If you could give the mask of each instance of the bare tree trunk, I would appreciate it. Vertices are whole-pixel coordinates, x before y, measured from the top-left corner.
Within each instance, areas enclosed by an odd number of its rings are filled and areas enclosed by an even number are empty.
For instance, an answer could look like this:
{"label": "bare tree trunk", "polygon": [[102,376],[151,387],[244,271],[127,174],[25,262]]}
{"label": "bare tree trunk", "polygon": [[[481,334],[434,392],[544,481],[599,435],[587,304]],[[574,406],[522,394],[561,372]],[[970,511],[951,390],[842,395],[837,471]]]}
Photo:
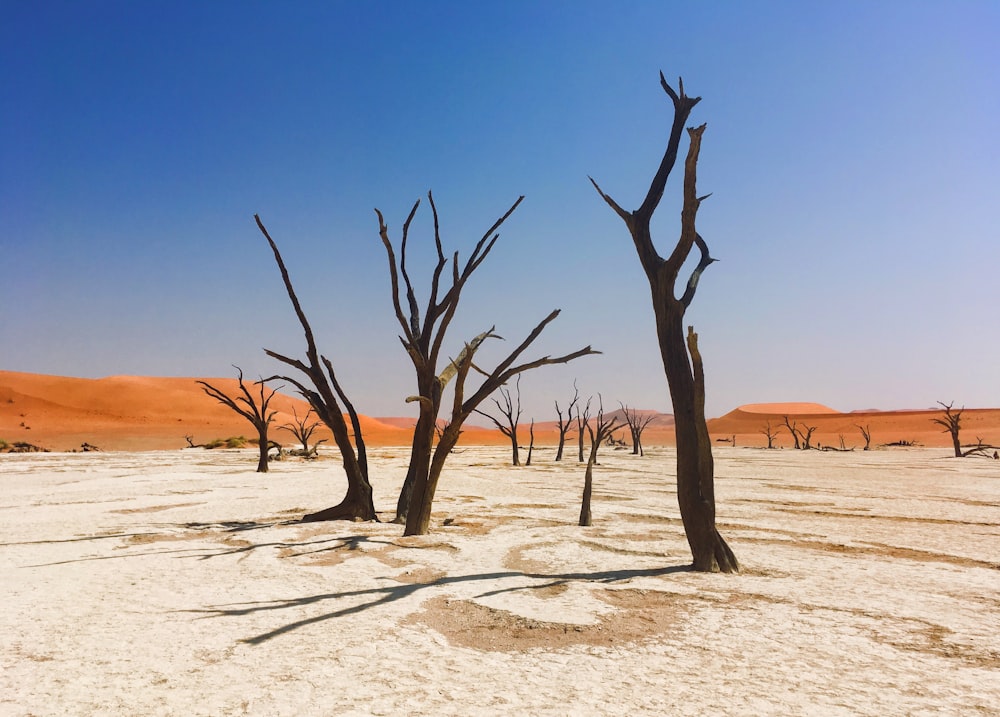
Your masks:
{"label": "bare tree trunk", "polygon": [[573,419],[573,409],[577,402],[579,397],[579,393],[574,380],[574,396],[568,405],[567,410],[567,414],[565,422],[557,400],[555,406],[558,418],[558,431],[559,435],[558,442],[558,446],[555,461],[561,461],[563,457],[565,443],[567,434],[572,427]]}
{"label": "bare tree trunk", "polygon": [[865,445],[863,450],[868,451],[870,448],[871,435],[870,430],[870,426],[864,426],[864,427],[859,424],[855,424],[857,428],[859,428],[865,441]]}
{"label": "bare tree trunk", "polygon": [[767,438],[767,449],[774,449],[773,442],[777,434],[776,432],[772,427],[770,421],[767,421],[765,428],[761,431]]}
{"label": "bare tree trunk", "polygon": [[590,412],[590,400],[589,398],[586,405],[582,413],[578,405],[577,410],[578,454],[578,462],[584,462],[584,440],[585,430],[589,430]]}
{"label": "bare tree trunk", "polygon": [[[593,468],[596,462],[597,446],[592,440],[592,446],[585,473],[585,479],[579,519],[579,525],[585,527],[592,526],[592,516],[591,509],[593,482]],[[593,435],[592,429],[588,426],[588,431]]]}
{"label": "bare tree trunk", "polygon": [[793,437],[794,447],[797,450],[801,449],[799,437],[799,432],[797,428],[797,423],[790,423],[788,416],[783,416],[783,424],[788,430]]}
{"label": "bare tree trunk", "polygon": [[603,402],[601,401],[596,420],[597,426],[596,434],[588,422],[586,427],[590,438],[591,447],[585,474],[584,489],[581,504],[581,510],[578,524],[584,527],[592,525],[592,515],[591,511],[593,484],[593,469],[596,464],[599,447],[605,440],[611,437],[614,431],[618,430],[622,425],[614,419],[605,420],[603,412]]}
{"label": "bare tree trunk", "polygon": [[520,399],[520,390],[519,386],[520,376],[518,376],[516,383],[516,401],[512,399],[511,392],[501,386],[500,392],[504,401],[503,406],[496,398],[492,399],[497,408],[506,420],[506,425],[490,414],[477,410],[475,412],[491,420],[500,431],[511,440],[512,448],[512,466],[520,466],[519,449],[517,432],[519,418],[522,413]]}
{"label": "bare tree trunk", "polygon": [[[306,339],[306,358],[305,362],[265,349],[267,355],[298,370],[307,377],[312,388],[297,380],[286,376],[279,377],[296,386],[299,392],[309,403],[315,413],[330,430],[339,449],[348,485],[345,497],[339,504],[318,512],[305,515],[302,520],[306,522],[346,519],[377,520],[368,473],[366,449],[357,412],[336,378],[332,363],[327,357],[319,354],[311,327],[302,308],[279,250],[259,217],[255,215],[257,226],[268,242],[280,271],[286,290]],[[347,410],[353,429],[353,438],[344,418],[341,402]]]}
{"label": "bare tree trunk", "polygon": [[[685,164],[680,238],[667,260],[658,254],[651,237],[650,224],[677,156],[682,133],[691,111],[700,98],[688,98],[681,83],[676,93],[660,73],[661,86],[674,103],[674,118],[666,151],[641,207],[633,212],[625,211],[591,179],[598,193],[626,224],[650,285],[660,351],[670,391],[674,415],[677,450],[677,495],[682,519],[693,558],[693,569],[702,571],[738,572],[737,559],[715,526],[714,466],[709,435],[704,414],[704,373],[695,333],[689,328],[686,346],[683,325],[684,314],[694,296],[702,271],[715,261],[695,227],[696,214],[704,197],[698,197],[696,189],[697,164],[704,126],[688,129],[690,144]],[[691,274],[681,297],[675,297],[675,286],[679,272],[695,245],[700,250],[700,260]]]}
{"label": "bare tree trunk", "polygon": [[534,444],[535,437],[534,436],[534,419],[532,419],[529,426],[529,446],[525,466],[530,466],[532,459]]}
{"label": "bare tree trunk", "polygon": [[961,418],[964,408],[956,412],[952,413],[953,402],[949,404],[945,404],[939,401],[938,403],[945,409],[945,418],[932,419],[933,422],[944,427],[944,431],[951,435],[955,457],[963,457],[963,454],[960,441],[960,428]]}
{"label": "bare tree trunk", "polygon": [[[559,314],[559,310],[553,311],[534,328],[527,338],[490,372],[474,367],[485,376],[478,389],[466,398],[465,384],[478,349],[486,339],[500,339],[492,327],[466,343],[460,354],[438,374],[438,365],[445,336],[458,305],[465,283],[486,258],[499,237],[495,232],[523,200],[522,196],[493,225],[478,242],[464,266],[460,266],[457,251],[451,259],[451,286],[440,295],[442,275],[449,262],[444,253],[439,231],[438,215],[432,195],[427,193],[434,220],[434,240],[438,261],[432,273],[430,291],[425,310],[421,312],[406,266],[406,252],[410,225],[419,206],[419,199],[413,206],[403,226],[399,262],[393,247],[383,215],[377,210],[380,237],[387,254],[394,311],[401,330],[400,339],[414,366],[417,382],[418,394],[406,400],[419,402],[420,412],[412,443],[410,472],[404,485],[404,492],[410,491],[406,507],[401,511],[405,495],[400,496],[396,514],[406,513],[404,535],[422,535],[428,533],[432,505],[442,468],[458,440],[463,424],[485,399],[515,376],[541,366],[564,363],[596,352],[588,346],[570,354],[553,358],[547,356],[516,365],[521,355]],[[436,448],[433,443],[444,387],[454,379],[454,393],[450,420],[441,433]]]}
{"label": "bare tree trunk", "polygon": [[277,412],[268,410],[268,406],[276,391],[272,390],[269,395],[265,395],[265,380],[256,381],[260,388],[259,399],[255,398],[246,387],[243,381],[243,371],[238,367],[234,366],[238,372],[238,382],[240,393],[236,398],[232,398],[219,389],[204,381],[196,381],[205,393],[245,418],[254,426],[258,434],[259,456],[257,471],[263,473],[268,472],[268,428]]}

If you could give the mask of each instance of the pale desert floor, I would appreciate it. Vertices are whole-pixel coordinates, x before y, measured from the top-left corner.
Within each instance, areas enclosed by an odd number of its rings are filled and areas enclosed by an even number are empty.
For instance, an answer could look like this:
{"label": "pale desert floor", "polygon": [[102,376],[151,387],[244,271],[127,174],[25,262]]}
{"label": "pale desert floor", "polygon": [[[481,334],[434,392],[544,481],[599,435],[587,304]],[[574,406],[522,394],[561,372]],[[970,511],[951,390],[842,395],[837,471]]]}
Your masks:
{"label": "pale desert floor", "polygon": [[[672,450],[662,448],[643,458],[606,450],[596,474],[593,528],[576,527],[584,469],[574,461],[555,465],[546,451],[532,468],[510,469],[504,448],[464,448],[453,455],[439,488],[433,535],[403,539],[398,525],[353,523],[295,524],[295,516],[336,502],[343,487],[338,461],[285,462],[257,475],[252,451],[15,455],[0,456],[0,662],[0,715],[393,715],[397,714],[920,715],[997,714],[1000,691],[1000,461],[950,458],[940,449],[832,453],[717,449],[719,524],[745,568],[739,576],[691,574],[672,483]],[[373,450],[376,505],[390,518],[408,449]]]}

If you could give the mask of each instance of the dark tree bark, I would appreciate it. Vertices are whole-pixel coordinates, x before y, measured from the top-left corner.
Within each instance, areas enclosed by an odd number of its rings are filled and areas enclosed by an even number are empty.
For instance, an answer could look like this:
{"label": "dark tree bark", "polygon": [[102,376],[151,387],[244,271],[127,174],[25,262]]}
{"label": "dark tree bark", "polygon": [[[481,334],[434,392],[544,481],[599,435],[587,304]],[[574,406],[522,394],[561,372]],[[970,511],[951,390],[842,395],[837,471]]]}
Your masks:
{"label": "dark tree bark", "polygon": [[517,431],[521,414],[520,393],[519,384],[521,376],[518,376],[515,384],[516,398],[512,399],[511,392],[502,386],[499,390],[504,403],[495,398],[491,399],[507,423],[502,423],[498,418],[477,409],[475,412],[491,420],[500,431],[512,441],[512,466],[520,466],[518,439]]}
{"label": "dark tree bark", "polygon": [[855,424],[862,434],[865,441],[865,445],[863,450],[867,451],[870,450],[871,434],[870,430],[870,426],[862,426],[859,424]]}
{"label": "dark tree bark", "polygon": [[601,444],[612,436],[613,432],[623,426],[613,418],[605,419],[603,412],[603,404],[600,400],[596,421],[597,428],[596,433],[589,423],[585,425],[590,439],[590,452],[585,473],[584,487],[578,524],[585,527],[592,525],[592,518],[591,509],[593,485],[593,469],[597,462],[598,451]]}
{"label": "dark tree bark", "polygon": [[797,427],[797,422],[790,422],[788,416],[783,416],[783,424],[788,430],[792,436],[794,441],[794,448],[797,450],[801,449],[800,439],[800,434]]}
{"label": "dark tree bark", "polygon": [[624,419],[630,434],[633,446],[632,454],[642,456],[644,455],[641,439],[642,434],[651,421],[655,418],[655,414],[643,416],[638,410],[630,408],[619,402],[624,415]]}
{"label": "dark tree bark", "polygon": [[811,437],[817,428],[816,426],[811,427],[807,425],[804,425],[804,430],[800,430],[800,434],[802,439],[802,450],[808,450],[812,448],[811,443]]}
{"label": "dark tree bark", "polygon": [[772,428],[770,421],[767,421],[764,429],[760,430],[767,438],[767,449],[773,449],[774,447],[773,442],[777,435],[776,429]]}
{"label": "dark tree bark", "polygon": [[[302,517],[303,522],[334,520],[377,520],[368,473],[366,449],[357,412],[347,397],[336,377],[332,363],[327,357],[319,354],[311,327],[301,306],[278,248],[259,218],[255,215],[257,225],[271,247],[288,295],[304,333],[306,341],[306,362],[265,349],[267,355],[296,369],[306,376],[310,386],[286,375],[279,378],[293,384],[308,402],[315,413],[331,431],[339,449],[348,484],[345,496],[338,505]],[[352,423],[350,429],[344,418],[341,401]]]}
{"label": "dark tree bark", "polygon": [[[544,357],[518,364],[522,354],[560,313],[557,309],[544,318],[517,347],[491,371],[487,372],[474,365],[475,354],[486,339],[500,339],[492,327],[467,342],[457,357],[449,361],[439,374],[438,367],[447,330],[457,309],[465,284],[490,253],[499,237],[496,231],[524,199],[520,197],[480,239],[464,266],[460,265],[457,251],[449,262],[443,251],[436,208],[432,194],[428,193],[433,219],[437,263],[432,273],[429,296],[422,315],[406,266],[406,252],[410,225],[420,204],[419,199],[413,206],[403,226],[399,261],[394,251],[382,213],[377,209],[380,236],[388,258],[393,306],[402,332],[400,339],[415,368],[418,393],[406,400],[418,402],[419,413],[411,450],[411,465],[402,491],[410,493],[407,505],[400,507],[405,514],[405,535],[422,535],[428,532],[433,501],[441,471],[448,456],[457,443],[464,422],[484,400],[515,376],[540,366],[566,363],[582,356],[598,353],[589,346],[559,357]],[[433,441],[444,389],[454,379],[450,420],[442,431],[436,448]],[[466,379],[473,368],[484,377],[479,386],[466,397]],[[451,263],[451,285],[440,295],[442,275]],[[401,299],[400,276],[405,290],[405,299]],[[403,300],[408,308],[404,313]]]}
{"label": "dark tree bark", "polygon": [[[738,572],[738,561],[715,526],[714,466],[710,439],[704,414],[704,373],[696,335],[689,326],[685,346],[684,315],[694,296],[701,274],[713,262],[706,243],[696,230],[696,216],[701,203],[707,197],[698,197],[696,187],[697,163],[705,125],[687,130],[690,141],[684,171],[680,237],[669,257],[665,259],[658,254],[651,237],[650,223],[664,191],[668,177],[676,161],[683,131],[691,111],[700,99],[686,96],[682,81],[676,93],[660,73],[661,86],[674,104],[674,117],[666,150],[644,200],[637,210],[630,212],[622,208],[591,179],[595,189],[626,224],[650,285],[659,345],[673,405],[677,451],[677,489],[679,506],[695,569],[701,571]],[[680,297],[675,296],[675,286],[682,267],[695,245],[701,255]]]}
{"label": "dark tree bark", "polygon": [[525,463],[525,466],[531,466],[535,438],[534,433],[534,419],[532,418],[529,425],[529,444],[527,456]]}
{"label": "dark tree bark", "polygon": [[954,402],[947,404],[939,401],[938,403],[945,409],[945,417],[939,418],[932,419],[932,422],[944,427],[944,432],[950,433],[953,443],[955,457],[963,457],[962,449],[959,436],[960,430],[961,416],[964,408],[953,413],[952,409]]}
{"label": "dark tree bark", "polygon": [[268,472],[268,452],[270,445],[268,438],[268,432],[269,426],[277,412],[268,410],[269,403],[277,391],[273,389],[269,394],[265,394],[265,379],[254,383],[259,386],[259,398],[255,398],[243,382],[243,371],[237,366],[233,367],[237,369],[240,395],[235,398],[229,396],[219,389],[204,381],[196,381],[205,393],[245,418],[252,424],[258,433],[259,447],[259,458],[257,472]]}
{"label": "dark tree bark", "polygon": [[319,445],[327,439],[321,439],[316,442],[310,450],[309,446],[312,436],[320,424],[320,421],[309,422],[309,417],[312,413],[312,408],[307,412],[304,417],[300,419],[297,415],[297,411],[293,407],[293,422],[279,427],[283,430],[290,432],[301,445],[302,454],[307,457],[317,452]]}
{"label": "dark tree bark", "polygon": [[574,396],[568,405],[567,410],[567,414],[564,420],[558,401],[555,402],[555,408],[558,418],[558,446],[555,461],[561,461],[563,457],[564,448],[568,432],[572,430],[573,420],[573,410],[579,398],[579,393],[574,380]]}
{"label": "dark tree bark", "polygon": [[578,462],[584,462],[584,441],[585,431],[589,430],[590,418],[590,405],[591,399],[589,398],[582,412],[579,406],[577,406],[577,427],[578,449]]}

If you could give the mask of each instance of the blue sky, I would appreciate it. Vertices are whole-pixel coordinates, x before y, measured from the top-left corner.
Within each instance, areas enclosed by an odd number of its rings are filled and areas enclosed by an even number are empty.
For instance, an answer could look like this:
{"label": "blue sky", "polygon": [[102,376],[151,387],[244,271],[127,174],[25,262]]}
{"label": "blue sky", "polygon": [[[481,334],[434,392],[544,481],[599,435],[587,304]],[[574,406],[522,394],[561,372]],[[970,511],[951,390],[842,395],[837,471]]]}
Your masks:
{"label": "blue sky", "polygon": [[[752,401],[816,401],[841,409],[929,407],[939,400],[970,406],[1000,406],[1000,203],[1000,4],[993,2],[502,2],[0,2],[0,369],[90,377],[111,375],[228,376],[236,362],[251,376],[278,371],[261,347],[300,356],[304,343],[265,243],[252,222],[258,212],[278,242],[320,341],[361,413],[396,416],[413,412],[401,400],[414,391],[412,371],[398,341],[374,207],[382,209],[395,239],[411,204],[433,189],[446,247],[466,257],[477,239],[521,193],[527,196],[467,291],[451,334],[453,348],[493,324],[513,345],[554,307],[564,311],[537,344],[536,355],[565,353],[590,343],[604,354],[524,376],[524,418],[553,419],[552,400],[568,398],[575,378],[582,394],[668,412],[669,400],[656,346],[647,285],[624,226],[592,190],[589,174],[626,208],[638,207],[662,154],[672,115],[657,72],[702,98],[691,123],[706,122],[698,189],[712,195],[699,214],[699,229],[720,261],[706,272],[688,316],[700,334],[707,374],[709,416]],[[653,228],[661,254],[669,253],[679,228],[679,172],[671,180]],[[432,256],[426,199],[411,236],[415,276],[426,277]]]}

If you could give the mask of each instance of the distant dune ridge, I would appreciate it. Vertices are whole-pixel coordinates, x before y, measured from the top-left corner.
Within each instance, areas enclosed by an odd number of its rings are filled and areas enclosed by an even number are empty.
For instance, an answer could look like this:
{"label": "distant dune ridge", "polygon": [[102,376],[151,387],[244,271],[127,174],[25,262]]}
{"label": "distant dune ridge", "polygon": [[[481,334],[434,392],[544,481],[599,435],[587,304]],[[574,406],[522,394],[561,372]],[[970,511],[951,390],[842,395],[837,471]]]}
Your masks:
{"label": "distant dune ridge", "polygon": [[[56,451],[76,450],[85,442],[105,450],[155,450],[184,448],[187,434],[197,443],[237,435],[253,437],[254,431],[248,422],[204,394],[194,378],[166,378],[123,376],[89,379],[0,371],[0,438],[8,442],[23,441]],[[912,441],[925,446],[950,446],[950,439],[931,420],[942,412],[931,410],[841,412],[817,403],[749,403],[707,423],[718,447],[735,435],[737,447],[766,446],[764,431],[768,421],[776,435],[775,446],[791,447],[790,433],[781,425],[786,415],[792,424],[815,427],[812,444],[838,447],[862,447],[864,443],[858,424],[870,431],[873,446],[900,441]],[[366,443],[373,446],[409,445],[415,419],[410,417],[373,418],[361,416]],[[1000,444],[1000,409],[966,409],[962,419],[962,442],[972,443],[980,436],[987,443]],[[279,411],[270,438],[287,445],[293,442],[292,434],[277,428],[292,421],[294,411],[304,417],[309,405],[303,400],[280,392],[270,405]],[[642,436],[645,446],[673,445],[673,417],[640,409],[640,415],[655,415]],[[509,440],[497,430],[467,425],[461,441],[467,445],[502,445]],[[558,438],[556,421],[540,421],[535,424],[536,445],[553,445]],[[205,379],[234,396],[238,386],[235,378]],[[518,430],[521,444],[528,443],[528,424]],[[332,439],[324,427],[314,437]],[[622,418],[620,408],[607,414]],[[628,440],[627,428],[616,434]]]}

